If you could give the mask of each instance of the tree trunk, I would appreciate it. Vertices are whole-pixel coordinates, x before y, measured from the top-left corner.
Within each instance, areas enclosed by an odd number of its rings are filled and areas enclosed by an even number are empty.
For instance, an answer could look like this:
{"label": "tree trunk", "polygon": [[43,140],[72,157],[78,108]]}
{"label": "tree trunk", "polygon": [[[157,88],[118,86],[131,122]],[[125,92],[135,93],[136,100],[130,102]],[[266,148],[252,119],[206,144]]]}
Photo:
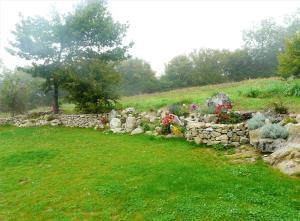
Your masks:
{"label": "tree trunk", "polygon": [[58,114],[59,112],[58,96],[58,86],[57,82],[54,82],[53,101],[53,107],[52,105],[53,109],[53,113],[55,114]]}

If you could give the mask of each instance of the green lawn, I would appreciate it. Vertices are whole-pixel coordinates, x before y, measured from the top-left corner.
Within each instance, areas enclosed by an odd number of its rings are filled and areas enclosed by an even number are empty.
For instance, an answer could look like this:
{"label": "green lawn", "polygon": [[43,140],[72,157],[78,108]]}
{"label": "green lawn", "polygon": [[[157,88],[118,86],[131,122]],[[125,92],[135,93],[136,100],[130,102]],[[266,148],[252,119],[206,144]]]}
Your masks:
{"label": "green lawn", "polygon": [[[194,87],[186,88],[159,93],[141,95],[128,97],[124,97],[120,102],[126,107],[131,106],[136,108],[139,110],[148,110],[151,108],[158,108],[179,102],[203,104],[206,99],[216,93],[221,92],[227,93],[233,101],[236,110],[263,110],[269,107],[271,103],[280,101],[279,99],[283,101],[283,104],[287,106],[291,112],[300,113],[300,97],[284,96],[283,92],[284,90],[284,82],[276,78],[268,78],[264,79],[257,79],[238,82],[198,87]],[[245,97],[245,93],[251,89],[255,89],[262,92],[258,98]],[[300,84],[299,80],[293,82]]]}
{"label": "green lawn", "polygon": [[255,164],[233,164],[225,158],[224,154],[208,148],[195,146],[182,140],[164,140],[142,135],[138,136],[105,134],[89,129],[63,128],[24,128],[0,127],[0,220],[184,220],[300,220],[300,179],[288,177],[269,167],[260,161]]}

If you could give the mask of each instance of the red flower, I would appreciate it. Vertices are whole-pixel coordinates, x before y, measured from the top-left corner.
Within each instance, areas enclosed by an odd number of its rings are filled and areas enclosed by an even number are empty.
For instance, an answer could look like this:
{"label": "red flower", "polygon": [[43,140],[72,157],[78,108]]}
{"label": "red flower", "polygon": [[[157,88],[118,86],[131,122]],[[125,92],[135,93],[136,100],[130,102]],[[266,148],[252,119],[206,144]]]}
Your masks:
{"label": "red flower", "polygon": [[171,124],[174,118],[174,116],[170,114],[166,114],[166,115],[161,121],[161,123],[165,126],[167,126]]}

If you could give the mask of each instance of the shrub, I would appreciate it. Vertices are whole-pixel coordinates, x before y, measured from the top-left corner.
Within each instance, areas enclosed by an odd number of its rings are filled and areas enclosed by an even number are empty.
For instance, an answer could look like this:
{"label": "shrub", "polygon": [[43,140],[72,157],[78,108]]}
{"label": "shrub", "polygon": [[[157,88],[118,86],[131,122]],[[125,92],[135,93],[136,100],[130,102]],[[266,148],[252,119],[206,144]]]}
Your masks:
{"label": "shrub", "polygon": [[243,121],[243,117],[239,114],[232,111],[231,112],[232,106],[230,103],[225,103],[221,105],[217,105],[217,106],[215,109],[215,113],[217,117],[217,123],[228,124],[232,124],[239,123]]}
{"label": "shrub", "polygon": [[287,114],[288,112],[288,108],[285,106],[284,106],[282,101],[278,101],[280,102],[273,102],[271,105],[274,112],[278,114]]}
{"label": "shrub", "polygon": [[293,96],[300,97],[300,85],[297,83],[287,83],[285,86],[283,93],[286,96]]}
{"label": "shrub", "polygon": [[210,107],[204,106],[202,106],[198,109],[199,113],[204,114],[213,114],[215,111],[215,107],[213,106],[208,106]]}
{"label": "shrub", "polygon": [[55,119],[55,117],[52,113],[50,116],[49,114],[46,118],[47,121],[51,121]]}
{"label": "shrub", "polygon": [[248,128],[251,130],[252,130],[262,127],[265,123],[266,118],[263,114],[259,113],[254,116],[254,117],[247,121]]}
{"label": "shrub", "polygon": [[178,116],[184,116],[188,115],[188,110],[186,106],[180,103],[178,103],[170,105],[168,109],[170,113],[171,113]]}
{"label": "shrub", "polygon": [[261,93],[261,91],[259,89],[255,88],[250,88],[248,91],[244,92],[244,96],[252,98],[257,98]]}
{"label": "shrub", "polygon": [[144,122],[142,122],[141,125],[142,129],[143,127],[143,131],[147,132],[145,131],[150,131],[151,129],[150,125],[148,123]]}
{"label": "shrub", "polygon": [[283,125],[290,124],[288,123],[296,124],[297,122],[298,121],[294,118],[288,116],[284,118],[283,121]]}
{"label": "shrub", "polygon": [[261,129],[261,136],[264,138],[269,138],[276,139],[280,138],[284,139],[288,137],[288,130],[285,128],[277,124],[266,124],[268,125],[264,125]]}

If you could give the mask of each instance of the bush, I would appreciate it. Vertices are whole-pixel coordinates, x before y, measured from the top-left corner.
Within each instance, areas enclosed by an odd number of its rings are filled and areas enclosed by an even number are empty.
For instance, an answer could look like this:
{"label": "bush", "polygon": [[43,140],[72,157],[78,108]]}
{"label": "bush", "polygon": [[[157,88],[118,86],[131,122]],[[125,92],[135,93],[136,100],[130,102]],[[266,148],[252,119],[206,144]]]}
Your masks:
{"label": "bush", "polygon": [[271,105],[274,112],[278,114],[287,114],[288,112],[288,108],[285,106],[284,106],[282,101],[278,101],[280,102],[273,102]]}
{"label": "bush", "polygon": [[287,83],[285,86],[283,93],[286,96],[293,96],[300,97],[300,85],[297,83]]}
{"label": "bush", "polygon": [[263,114],[259,113],[254,116],[254,117],[247,121],[248,128],[251,130],[253,130],[261,127],[264,126],[266,118]]}
{"label": "bush", "polygon": [[288,137],[288,130],[285,128],[277,124],[266,124],[268,125],[264,125],[261,129],[261,136],[264,138],[269,138],[276,139],[280,138],[285,139]]}
{"label": "bush", "polygon": [[244,92],[244,96],[252,98],[257,98],[261,93],[261,91],[259,89],[255,88],[250,88],[248,91]]}
{"label": "bush", "polygon": [[168,109],[170,113],[171,113],[178,116],[186,116],[188,115],[188,111],[187,106],[186,108],[183,104],[179,103],[174,104],[170,105]]}
{"label": "bush", "polygon": [[146,131],[144,132],[149,131],[151,130],[151,126],[147,123],[143,121],[143,123],[142,121],[140,125],[143,129],[143,131]]}
{"label": "bush", "polygon": [[283,121],[283,125],[290,124],[288,123],[296,124],[297,123],[296,119],[288,116],[284,118]]}
{"label": "bush", "polygon": [[208,106],[210,107],[205,106],[201,106],[198,110],[199,113],[204,114],[214,114],[215,110],[215,107],[213,106]]}

